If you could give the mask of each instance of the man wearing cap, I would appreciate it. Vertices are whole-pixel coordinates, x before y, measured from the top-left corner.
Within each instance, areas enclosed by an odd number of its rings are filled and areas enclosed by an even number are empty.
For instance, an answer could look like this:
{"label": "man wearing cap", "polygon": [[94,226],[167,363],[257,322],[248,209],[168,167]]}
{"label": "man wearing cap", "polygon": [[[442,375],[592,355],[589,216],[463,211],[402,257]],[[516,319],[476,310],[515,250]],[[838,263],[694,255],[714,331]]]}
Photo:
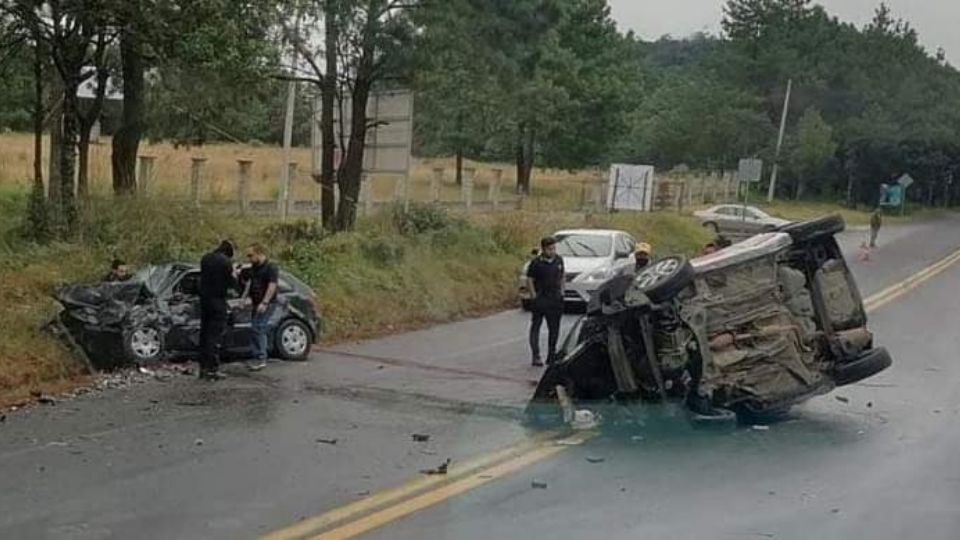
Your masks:
{"label": "man wearing cap", "polygon": [[532,366],[543,366],[540,354],[540,330],[545,318],[548,329],[548,351],[547,362],[552,363],[557,360],[556,351],[564,305],[564,261],[556,252],[556,238],[546,237],[541,240],[541,249],[539,255],[530,262],[527,272],[527,286],[533,297],[532,316],[529,338],[532,355]]}
{"label": "man wearing cap", "polygon": [[228,320],[227,294],[230,288],[237,289],[236,273],[232,263],[235,248],[229,240],[223,240],[217,248],[204,256],[201,260],[200,285],[200,301],[201,313],[200,336],[201,353],[199,378],[209,380],[218,380],[225,377],[219,371],[220,351]]}
{"label": "man wearing cap", "polygon": [[637,245],[635,252],[635,273],[639,274],[644,269],[650,264],[652,252],[652,246],[648,243],[642,242]]}

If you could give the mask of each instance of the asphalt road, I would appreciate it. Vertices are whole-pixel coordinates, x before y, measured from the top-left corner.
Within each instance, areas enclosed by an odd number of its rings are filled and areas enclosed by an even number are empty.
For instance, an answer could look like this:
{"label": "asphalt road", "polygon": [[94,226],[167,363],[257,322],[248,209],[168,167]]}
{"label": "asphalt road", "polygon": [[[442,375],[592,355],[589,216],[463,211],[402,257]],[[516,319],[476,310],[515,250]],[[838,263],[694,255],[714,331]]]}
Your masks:
{"label": "asphalt road", "polygon": [[[7,414],[0,432],[0,538],[252,538],[404,483],[451,457],[455,464],[534,435],[520,427],[517,414],[539,372],[528,365],[525,314],[511,312],[319,352],[307,364],[272,364],[268,370],[251,376],[235,365],[231,379],[215,386],[180,375]],[[960,369],[954,360],[960,335],[952,330],[959,308],[960,267],[954,267],[873,315],[871,326],[894,356],[895,366],[882,375],[798,407],[790,420],[761,431],[747,428],[722,433],[694,432],[668,410],[652,410],[644,423],[606,431],[587,442],[515,470],[371,532],[373,538],[582,538],[602,535],[612,538],[895,538],[956,539],[960,532],[960,392],[954,388]],[[960,219],[950,219],[886,230],[869,261],[851,262],[866,297],[960,248]],[[854,259],[864,232],[851,232],[840,240]],[[413,433],[430,435],[427,442],[414,442]]]}

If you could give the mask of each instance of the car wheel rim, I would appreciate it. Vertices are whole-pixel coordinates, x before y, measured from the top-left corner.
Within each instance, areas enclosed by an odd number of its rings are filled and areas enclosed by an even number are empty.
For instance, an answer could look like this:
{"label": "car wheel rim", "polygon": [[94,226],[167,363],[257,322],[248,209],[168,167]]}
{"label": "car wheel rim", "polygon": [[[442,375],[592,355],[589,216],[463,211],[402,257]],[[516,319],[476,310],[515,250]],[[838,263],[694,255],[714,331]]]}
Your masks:
{"label": "car wheel rim", "polygon": [[136,357],[140,359],[151,359],[159,354],[161,347],[159,332],[155,329],[151,328],[141,328],[134,331],[131,337],[131,349]]}
{"label": "car wheel rim", "polygon": [[304,329],[298,325],[291,325],[284,329],[281,335],[281,341],[284,352],[290,356],[300,356],[306,351],[308,343],[308,337]]}
{"label": "car wheel rim", "polygon": [[657,263],[653,266],[643,271],[637,278],[637,285],[643,289],[647,289],[656,285],[675,273],[679,266],[679,261],[676,259],[666,259]]}

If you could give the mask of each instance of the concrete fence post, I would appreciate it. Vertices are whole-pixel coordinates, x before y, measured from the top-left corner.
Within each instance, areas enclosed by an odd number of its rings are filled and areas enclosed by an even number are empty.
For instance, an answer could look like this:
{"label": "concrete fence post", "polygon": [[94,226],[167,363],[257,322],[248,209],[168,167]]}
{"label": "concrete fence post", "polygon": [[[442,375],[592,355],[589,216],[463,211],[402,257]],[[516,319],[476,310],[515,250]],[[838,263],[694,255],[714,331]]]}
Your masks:
{"label": "concrete fence post", "polygon": [[148,195],[149,191],[150,182],[153,176],[153,171],[155,160],[155,156],[142,155],[138,157],[140,166],[139,171],[138,185],[139,191],[142,195]]}
{"label": "concrete fence post", "polygon": [[289,162],[287,168],[287,181],[283,189],[281,205],[281,219],[285,221],[290,213],[292,208],[292,198],[293,187],[297,178],[298,166],[297,162]]}
{"label": "concrete fence post", "polygon": [[441,193],[441,187],[443,182],[444,172],[443,168],[438,167],[433,169],[433,175],[431,178],[431,202],[436,203],[440,201]]}
{"label": "concrete fence post", "polygon": [[238,172],[238,179],[237,190],[239,210],[241,215],[245,215],[248,211],[249,207],[249,186],[250,172],[253,161],[249,159],[237,159],[239,167]]}
{"label": "concrete fence post", "polygon": [[372,213],[373,203],[371,189],[371,182],[369,176],[365,172],[361,177],[360,199],[362,204],[363,212],[364,216],[368,216]]}
{"label": "concrete fence post", "polygon": [[404,197],[404,178],[399,176],[394,180],[394,185],[393,202],[403,201]]}
{"label": "concrete fence post", "polygon": [[732,180],[732,175],[728,174],[724,174],[724,198],[723,202],[730,202],[730,191]]}
{"label": "concrete fence post", "polygon": [[462,195],[462,199],[468,211],[472,210],[473,200],[473,196],[474,178],[477,171],[473,168],[463,168],[463,180],[461,193]]}
{"label": "concrete fence post", "polygon": [[201,194],[200,196],[204,165],[208,158],[201,157],[192,157],[191,176],[191,199],[196,206],[200,205]]}
{"label": "concrete fence post", "polygon": [[494,211],[498,210],[502,180],[503,170],[498,168],[493,170],[493,177],[489,185],[488,198]]}

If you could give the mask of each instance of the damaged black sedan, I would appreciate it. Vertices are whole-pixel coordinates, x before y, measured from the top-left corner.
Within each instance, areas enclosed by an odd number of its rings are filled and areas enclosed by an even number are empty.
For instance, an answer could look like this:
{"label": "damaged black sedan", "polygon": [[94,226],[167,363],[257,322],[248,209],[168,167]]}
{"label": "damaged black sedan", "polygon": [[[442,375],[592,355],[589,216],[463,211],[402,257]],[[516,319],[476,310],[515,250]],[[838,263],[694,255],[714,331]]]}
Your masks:
{"label": "damaged black sedan", "polygon": [[781,415],[798,402],[872,376],[892,365],[888,351],[874,345],[861,296],[834,236],[846,227],[841,217],[833,216],[784,226],[780,231],[762,234],[715,253],[689,261],[679,256],[660,260],[639,274],[609,281],[591,300],[587,314],[573,327],[563,346],[565,358],[545,371],[528,410],[531,415],[553,414],[553,404],[570,400],[579,405],[592,403],[653,402],[673,400],[685,403],[695,421]]}
{"label": "damaged black sedan", "polygon": [[[56,298],[64,307],[58,319],[96,367],[104,369],[130,363],[142,365],[164,359],[194,358],[199,355],[200,333],[199,267],[192,264],[175,263],[145,267],[128,281],[90,285],[73,285],[60,290]],[[276,304],[269,325],[269,341],[274,356],[290,360],[304,360],[309,354],[311,345],[319,339],[321,324],[313,291],[300,280],[286,272],[280,272]],[[231,291],[228,327],[223,346],[223,358],[248,358],[252,353],[251,307],[236,291]]]}

